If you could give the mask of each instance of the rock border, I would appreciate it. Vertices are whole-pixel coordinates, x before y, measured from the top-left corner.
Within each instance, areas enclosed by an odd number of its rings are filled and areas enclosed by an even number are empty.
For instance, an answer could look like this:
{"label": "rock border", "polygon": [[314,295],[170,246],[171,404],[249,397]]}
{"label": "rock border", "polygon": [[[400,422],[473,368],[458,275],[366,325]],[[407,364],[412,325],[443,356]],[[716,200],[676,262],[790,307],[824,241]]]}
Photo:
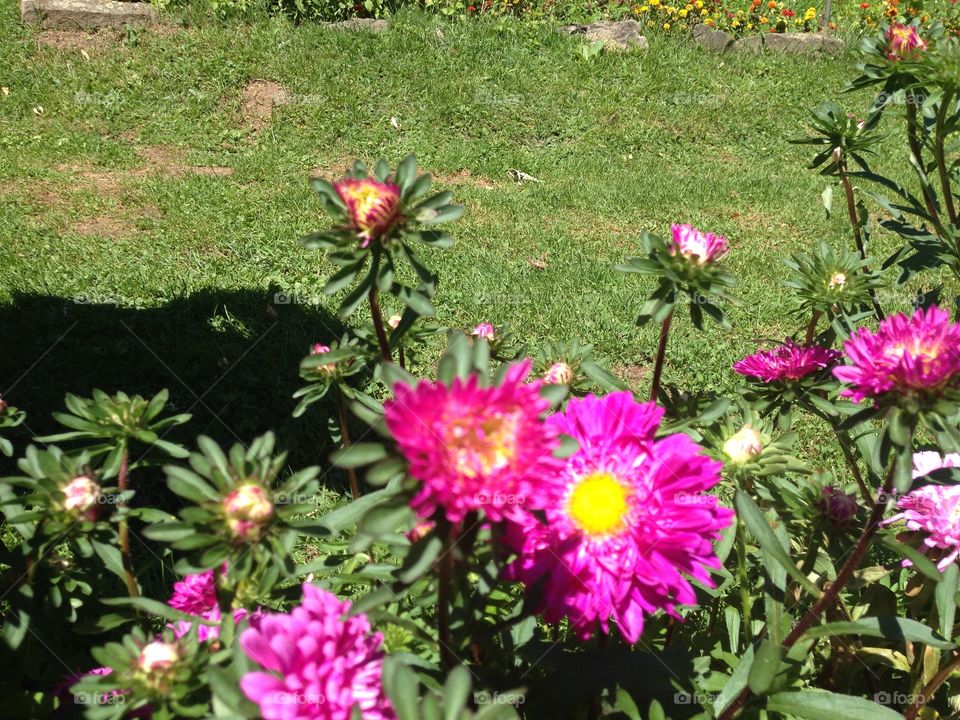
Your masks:
{"label": "rock border", "polygon": [[636,20],[626,20],[624,21],[600,21],[585,25],[578,24],[562,26],[557,30],[573,35],[581,35],[586,40],[591,42],[604,41],[604,48],[617,51],[634,50],[649,50],[649,43],[641,31],[642,27]]}
{"label": "rock border", "polygon": [[846,44],[838,38],[818,33],[770,33],[749,36],[739,39],[728,33],[714,29],[699,23],[692,30],[693,39],[707,51],[721,53],[729,51],[749,53],[757,53],[765,49],[788,54],[833,55],[844,53]]}
{"label": "rock border", "polygon": [[155,25],[160,21],[157,12],[150,4],[143,2],[122,2],[115,0],[21,0],[20,8],[22,21],[29,25],[36,25],[45,29],[94,29],[103,27],[146,26]]}

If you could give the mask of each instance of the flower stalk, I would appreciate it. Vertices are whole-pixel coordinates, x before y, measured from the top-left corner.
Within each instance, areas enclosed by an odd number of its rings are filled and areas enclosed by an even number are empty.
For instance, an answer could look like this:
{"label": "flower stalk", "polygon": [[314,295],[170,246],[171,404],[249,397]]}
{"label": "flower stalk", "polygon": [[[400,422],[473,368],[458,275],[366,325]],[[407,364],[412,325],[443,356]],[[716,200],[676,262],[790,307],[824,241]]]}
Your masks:
{"label": "flower stalk", "polygon": [[392,357],[388,338],[385,331],[384,322],[378,299],[378,292],[375,285],[370,288],[368,296],[371,310],[372,319],[378,342],[382,359],[388,362],[391,361]]}
{"label": "flower stalk", "polygon": [[660,334],[651,387],[650,400],[655,402],[659,395],[663,366],[664,366],[669,332],[672,322],[674,311],[671,309],[661,326]]}
{"label": "flower stalk", "polygon": [[[140,592],[135,577],[130,547],[128,522],[125,516],[119,521],[118,534],[124,574],[124,581],[129,595],[133,598],[140,597]],[[118,473],[118,488],[121,495],[128,489],[129,463],[129,449],[125,442],[121,454],[120,466]],[[122,513],[127,507],[125,501],[121,501],[118,506]]]}

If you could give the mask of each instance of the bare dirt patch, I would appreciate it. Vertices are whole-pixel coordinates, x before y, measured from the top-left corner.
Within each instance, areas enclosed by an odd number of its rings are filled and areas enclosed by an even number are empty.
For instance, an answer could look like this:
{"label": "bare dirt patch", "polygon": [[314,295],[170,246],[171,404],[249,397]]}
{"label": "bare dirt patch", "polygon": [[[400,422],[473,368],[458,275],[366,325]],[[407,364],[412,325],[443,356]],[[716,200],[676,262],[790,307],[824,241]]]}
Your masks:
{"label": "bare dirt patch", "polygon": [[291,100],[290,94],[283,85],[271,80],[256,79],[248,82],[243,91],[241,105],[241,114],[244,124],[251,128],[255,133],[268,126],[271,120],[274,107],[289,104]]}
{"label": "bare dirt patch", "polygon": [[432,173],[434,179],[438,184],[445,185],[464,186],[485,189],[496,189],[499,185],[494,181],[484,176],[476,174],[468,169],[464,169],[452,172],[442,172]]}
{"label": "bare dirt patch", "polygon": [[121,32],[116,30],[103,29],[97,32],[88,32],[80,30],[51,30],[40,31],[34,36],[39,45],[63,51],[81,51],[85,52],[101,50],[117,44],[122,36]]}
{"label": "bare dirt patch", "polygon": [[616,376],[626,381],[629,386],[634,389],[641,388],[647,383],[650,373],[650,369],[646,367],[630,364],[628,365],[618,365],[611,368],[612,373]]}

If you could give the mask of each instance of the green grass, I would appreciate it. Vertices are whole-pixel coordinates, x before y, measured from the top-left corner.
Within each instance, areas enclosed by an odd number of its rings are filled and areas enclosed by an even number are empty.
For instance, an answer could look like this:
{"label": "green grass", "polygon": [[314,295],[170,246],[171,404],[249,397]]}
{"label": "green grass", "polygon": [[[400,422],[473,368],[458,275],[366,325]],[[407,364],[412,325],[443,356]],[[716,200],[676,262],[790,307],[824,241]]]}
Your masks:
{"label": "green grass", "polygon": [[[850,243],[842,216],[827,220],[819,199],[826,182],[805,168],[809,151],[787,142],[803,134],[807,110],[828,97],[855,109],[865,106],[865,96],[840,96],[856,58],[708,55],[688,39],[653,35],[649,54],[603,54],[591,63],[576,58],[577,41],[541,24],[466,22],[443,24],[428,15],[400,14],[386,34],[349,33],[267,19],[235,27],[207,21],[178,33],[143,33],[80,51],[39,46],[34,31],[20,27],[11,2],[0,9],[0,84],[11,91],[0,97],[0,388],[31,415],[21,436],[53,429],[49,416],[67,391],[87,394],[92,387],[148,392],[169,386],[175,408],[196,413],[192,430],[232,441],[275,427],[298,461],[317,461],[317,413],[291,421],[297,364],[310,343],[340,332],[333,305],[276,305],[272,298],[279,289],[317,296],[331,266],[296,240],[325,223],[307,182],[312,168],[341,172],[354,158],[398,160],[410,152],[467,206],[466,218],[453,227],[456,248],[424,255],[440,275],[438,319],[453,326],[509,322],[521,340],[585,339],[639,387],[645,387],[657,330],[633,326],[650,281],[616,273],[611,267],[637,251],[640,230],[667,233],[671,222],[688,222],[729,236],[734,250],[725,262],[739,280],[742,303],[730,313],[734,331],[693,332],[685,312],[675,323],[665,381],[725,391],[738,383],[728,367],[764,337],[783,338],[801,327],[791,314],[782,259],[822,239]],[[292,98],[259,133],[244,126],[239,110],[243,87],[255,78],[284,84]],[[231,174],[144,172],[138,150],[157,146],[182,165],[229,167]],[[541,181],[515,185],[506,174],[514,167]],[[887,237],[875,255],[885,257],[893,242]]]}

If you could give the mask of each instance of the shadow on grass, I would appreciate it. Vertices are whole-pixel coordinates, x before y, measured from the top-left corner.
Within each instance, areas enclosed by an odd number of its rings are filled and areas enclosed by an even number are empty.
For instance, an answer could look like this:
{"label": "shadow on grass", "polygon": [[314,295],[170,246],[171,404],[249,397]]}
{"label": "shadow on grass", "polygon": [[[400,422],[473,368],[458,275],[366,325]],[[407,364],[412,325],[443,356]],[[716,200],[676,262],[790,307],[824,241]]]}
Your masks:
{"label": "shadow on grass", "polygon": [[[151,396],[166,387],[171,396],[165,413],[190,412],[194,418],[167,437],[195,450],[195,437],[205,433],[227,447],[239,441],[247,445],[255,436],[272,429],[278,434],[278,448],[289,451],[288,465],[297,469],[314,464],[325,465],[330,446],[326,425],[329,408],[314,406],[299,420],[290,416],[296,404],[291,395],[302,384],[297,367],[312,343],[338,338],[345,328],[340,321],[318,305],[284,304],[271,290],[206,291],[176,298],[157,308],[129,308],[94,299],[21,294],[0,307],[0,392],[8,403],[28,412],[25,424],[7,434],[20,456],[32,437],[65,430],[50,415],[63,409],[65,392],[89,398],[93,389]],[[335,487],[341,478],[330,476]]]}

